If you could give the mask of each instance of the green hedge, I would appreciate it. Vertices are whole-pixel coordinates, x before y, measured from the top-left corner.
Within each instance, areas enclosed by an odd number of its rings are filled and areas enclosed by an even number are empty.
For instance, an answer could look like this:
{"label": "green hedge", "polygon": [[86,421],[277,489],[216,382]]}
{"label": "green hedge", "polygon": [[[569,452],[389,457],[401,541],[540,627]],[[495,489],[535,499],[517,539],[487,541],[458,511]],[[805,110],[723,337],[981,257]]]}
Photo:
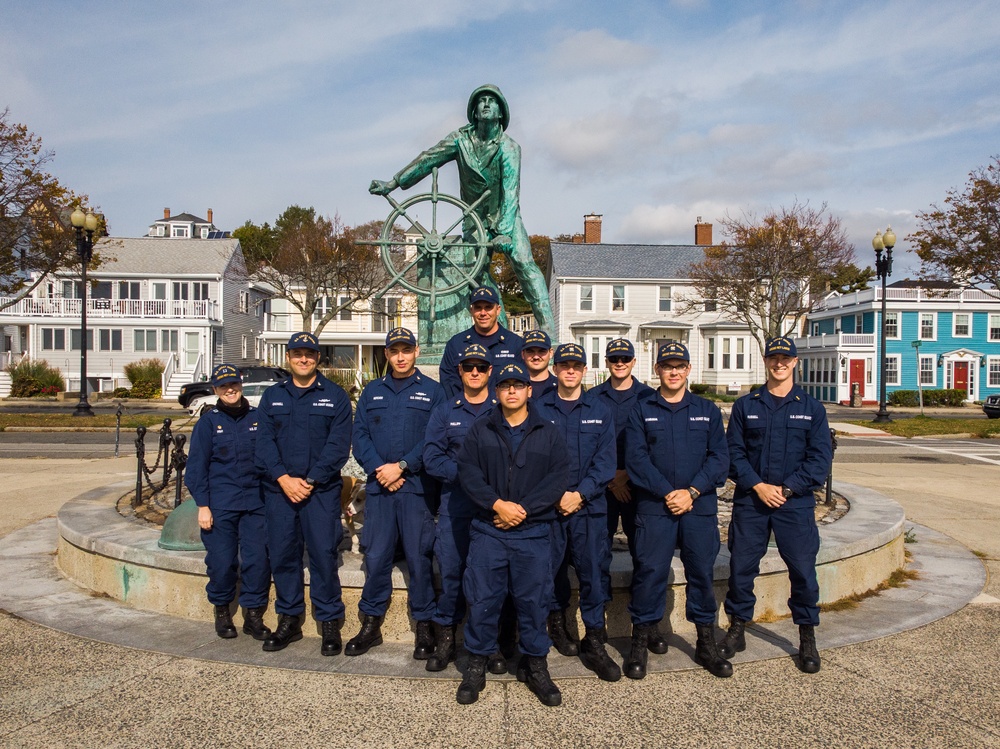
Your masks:
{"label": "green hedge", "polygon": [[43,395],[52,395],[65,390],[65,382],[59,371],[49,366],[46,360],[23,360],[18,363],[7,367],[6,371],[11,377],[12,383],[10,396],[19,398]]}
{"label": "green hedge", "polygon": [[132,386],[128,397],[142,399],[155,399],[161,397],[162,374],[164,370],[164,363],[158,359],[143,359],[125,365],[123,369]]}
{"label": "green hedge", "polygon": [[[923,405],[930,407],[962,407],[967,397],[966,391],[955,389],[923,389]],[[904,407],[916,407],[920,404],[918,390],[897,390],[889,393],[888,401],[890,405]]]}

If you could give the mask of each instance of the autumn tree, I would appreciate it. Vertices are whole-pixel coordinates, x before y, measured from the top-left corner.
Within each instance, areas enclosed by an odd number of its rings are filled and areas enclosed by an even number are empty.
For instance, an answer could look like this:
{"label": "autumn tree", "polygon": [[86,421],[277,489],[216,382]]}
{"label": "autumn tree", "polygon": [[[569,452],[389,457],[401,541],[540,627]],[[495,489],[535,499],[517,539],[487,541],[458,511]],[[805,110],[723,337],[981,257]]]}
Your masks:
{"label": "autumn tree", "polygon": [[827,282],[842,273],[844,268],[853,264],[854,252],[839,219],[827,213],[826,203],[816,209],[797,202],[790,207],[773,210],[760,217],[748,211],[735,219],[727,215],[720,223],[728,241],[705,249],[705,259],[694,264],[688,269],[698,298],[689,297],[678,306],[683,311],[702,311],[712,301],[720,315],[746,324],[763,352],[767,340],[782,335],[793,334],[811,307],[809,289],[824,288]]}
{"label": "autumn tree", "polygon": [[279,216],[272,227],[267,223],[258,226],[249,221],[232,233],[240,241],[251,277],[270,286],[276,297],[287,300],[301,315],[302,329],[318,334],[344,309],[354,309],[357,304],[374,296],[386,282],[386,273],[375,247],[357,244],[359,240],[377,239],[382,223],[374,221],[355,227],[345,226],[338,216],[328,217],[317,214],[316,209],[292,205]]}
{"label": "autumn tree", "polygon": [[69,216],[74,207],[85,203],[85,196],[76,196],[44,169],[53,157],[53,152],[43,150],[41,139],[28,130],[26,125],[10,122],[9,109],[0,112],[0,309],[10,306],[27,296],[52,272],[78,264]]}
{"label": "autumn tree", "polygon": [[[507,255],[498,251],[493,255],[490,267],[490,271],[500,293],[507,315],[528,313],[532,312],[531,306],[524,298],[519,281],[512,265]],[[531,235],[529,239],[534,260],[544,276],[547,269],[551,241],[549,237],[542,235]]]}
{"label": "autumn tree", "polygon": [[980,289],[1000,299],[1000,192],[1000,157],[994,156],[992,162],[971,172],[964,190],[952,189],[947,192],[944,209],[933,204],[930,210],[916,214],[920,229],[907,238],[915,245],[915,251],[922,262],[921,275],[925,280],[958,282],[962,285]]}

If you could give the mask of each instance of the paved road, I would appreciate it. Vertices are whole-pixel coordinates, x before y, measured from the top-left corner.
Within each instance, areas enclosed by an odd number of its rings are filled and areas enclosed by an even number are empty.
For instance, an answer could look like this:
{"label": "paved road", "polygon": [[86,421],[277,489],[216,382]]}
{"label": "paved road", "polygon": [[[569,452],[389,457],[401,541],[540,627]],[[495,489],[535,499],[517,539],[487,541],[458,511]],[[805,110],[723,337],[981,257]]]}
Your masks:
{"label": "paved road", "polygon": [[1000,441],[987,439],[920,438],[916,439],[888,438],[854,438],[838,437],[838,446],[835,456],[835,473],[837,464],[858,463],[967,464],[984,464],[1000,465]]}

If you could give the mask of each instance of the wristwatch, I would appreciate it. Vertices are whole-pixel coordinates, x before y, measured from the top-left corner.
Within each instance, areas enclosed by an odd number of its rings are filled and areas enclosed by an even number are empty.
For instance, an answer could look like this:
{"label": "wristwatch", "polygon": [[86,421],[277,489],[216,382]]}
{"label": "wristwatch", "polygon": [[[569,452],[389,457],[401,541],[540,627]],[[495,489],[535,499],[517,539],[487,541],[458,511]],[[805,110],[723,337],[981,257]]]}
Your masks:
{"label": "wristwatch", "polygon": [[787,499],[792,497],[793,493],[792,489],[782,486],[782,496]]}
{"label": "wristwatch", "polygon": [[696,500],[701,494],[695,487],[691,486],[688,490],[692,500]]}
{"label": "wristwatch", "polygon": [[315,479],[307,477],[305,480],[308,485],[312,487],[313,485],[314,487],[316,483]]}
{"label": "wristwatch", "polygon": [[406,461],[405,460],[401,460],[399,461],[398,461],[397,465],[401,471],[405,472],[407,469],[408,465]]}

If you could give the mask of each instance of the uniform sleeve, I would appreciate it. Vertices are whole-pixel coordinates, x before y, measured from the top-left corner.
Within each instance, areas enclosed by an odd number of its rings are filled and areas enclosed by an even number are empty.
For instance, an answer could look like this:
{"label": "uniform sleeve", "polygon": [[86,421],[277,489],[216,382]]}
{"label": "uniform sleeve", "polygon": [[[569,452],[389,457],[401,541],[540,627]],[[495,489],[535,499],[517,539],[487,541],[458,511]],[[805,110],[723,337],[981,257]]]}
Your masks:
{"label": "uniform sleeve", "polygon": [[369,476],[373,475],[379,467],[386,462],[377,451],[371,436],[368,420],[367,407],[368,398],[366,394],[367,386],[358,401],[354,419],[353,438],[353,453],[355,458]]}
{"label": "uniform sleeve", "polygon": [[545,433],[552,442],[550,449],[550,461],[544,476],[539,482],[535,483],[529,492],[519,502],[526,512],[528,517],[542,513],[550,509],[562,496],[569,481],[569,458],[567,445],[561,434],[557,428],[550,428],[546,425]]}
{"label": "uniform sleeve", "polygon": [[455,160],[459,154],[458,131],[451,133],[434,146],[424,151],[416,157],[393,178],[403,189],[407,189],[429,175],[434,168],[442,166],[450,161]]}
{"label": "uniform sleeve", "polygon": [[258,417],[258,431],[255,450],[257,464],[262,473],[268,478],[275,481],[282,476],[289,472],[284,465],[277,445],[275,424],[270,412],[271,404],[270,392],[275,386],[266,390],[257,409]]}
{"label": "uniform sleeve", "polygon": [[212,425],[207,417],[202,417],[196,424],[192,432],[187,461],[185,466],[184,483],[190,492],[198,507],[210,507],[210,493],[209,470],[212,454]]}
{"label": "uniform sleeve", "polygon": [[457,346],[452,344],[453,338],[446,345],[439,367],[439,383],[443,389],[445,398],[449,399],[456,398],[462,391],[461,377],[458,373],[458,357]]}
{"label": "uniform sleeve", "polygon": [[[419,436],[418,440],[402,458],[407,464],[407,470],[413,474],[423,469],[424,464],[423,457],[426,434],[426,424],[425,429]],[[430,413],[432,413],[444,404],[444,396],[442,388],[427,377],[427,382],[433,385],[433,390]]]}
{"label": "uniform sleeve", "polygon": [[674,488],[653,463],[649,451],[649,447],[646,440],[645,428],[641,409],[638,405],[631,411],[626,429],[626,469],[632,483],[636,486],[646,490],[656,497],[665,498]]}
{"label": "uniform sleeve", "polygon": [[423,466],[427,474],[443,482],[455,483],[458,473],[458,461],[448,453],[448,444],[447,429],[451,407],[451,403],[444,403],[433,410],[429,419],[426,432],[423,456]]}
{"label": "uniform sleeve", "polygon": [[577,491],[587,499],[603,495],[608,484],[614,477],[617,466],[616,432],[614,426],[614,413],[596,398],[595,403],[601,406],[605,427],[601,432],[596,450],[586,475],[578,482]]}
{"label": "uniform sleeve", "polygon": [[309,470],[307,478],[311,479],[320,485],[328,484],[340,477],[340,472],[349,457],[352,439],[351,405],[349,396],[338,386],[334,385],[340,396],[333,420],[329,430],[327,439],[316,461]]}
{"label": "uniform sleeve", "polygon": [[744,433],[746,424],[744,403],[742,399],[736,401],[731,412],[727,434],[727,441],[730,459],[729,476],[734,480],[738,489],[744,492],[748,492],[755,486],[763,481],[751,464],[747,452]]}
{"label": "uniform sleeve", "polygon": [[785,478],[783,485],[792,490],[795,496],[808,494],[814,489],[824,484],[829,475],[833,457],[831,440],[826,410],[821,404],[813,402],[811,426],[807,440],[806,457],[802,464],[789,476]]}
{"label": "uniform sleeve", "polygon": [[489,462],[490,456],[481,446],[483,435],[487,432],[486,421],[480,421],[473,424],[468,433],[457,458],[459,483],[466,494],[475,505],[491,511],[496,500],[501,498],[499,491],[490,484],[483,464]]}
{"label": "uniform sleeve", "polygon": [[730,464],[728,447],[720,410],[716,406],[710,405],[710,429],[707,453],[701,467],[692,480],[691,484],[699,493],[706,494],[714,492],[725,483]]}

